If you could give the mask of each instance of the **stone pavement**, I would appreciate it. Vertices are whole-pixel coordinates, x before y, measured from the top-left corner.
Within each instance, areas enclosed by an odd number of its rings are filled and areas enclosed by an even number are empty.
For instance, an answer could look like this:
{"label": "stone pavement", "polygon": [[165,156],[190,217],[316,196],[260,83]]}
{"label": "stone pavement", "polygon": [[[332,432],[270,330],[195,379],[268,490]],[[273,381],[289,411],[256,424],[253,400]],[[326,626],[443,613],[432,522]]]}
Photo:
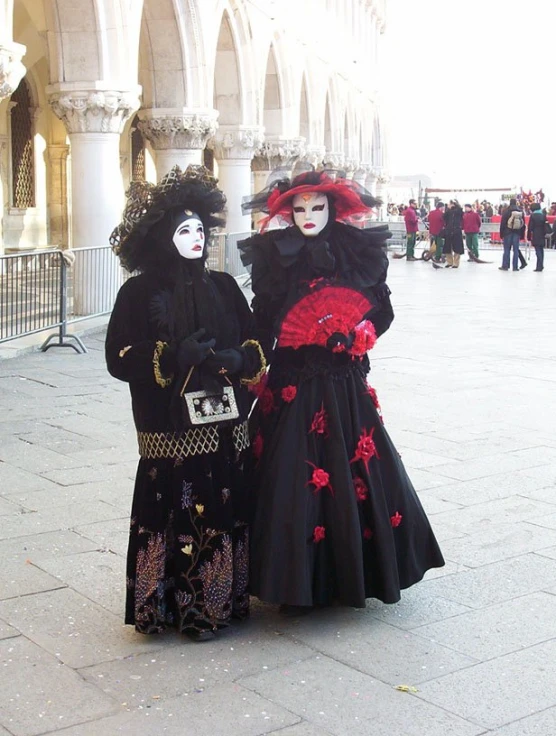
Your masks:
{"label": "stone pavement", "polygon": [[124,568],[130,499],[137,458],[127,388],[108,376],[103,365],[103,334],[87,337],[88,355],[53,349],[0,362],[2,397],[0,460],[0,648],[1,652],[0,735],[31,736],[53,733],[69,736],[154,735],[187,736],[323,736],[480,736],[555,736],[556,724],[556,254],[548,253],[545,273],[502,273],[493,265],[463,264],[459,271],[434,271],[429,264],[392,261],[390,281],[397,318],[374,350],[372,380],[380,396],[387,425],[403,457],[442,544],[448,564],[405,593],[400,603],[390,607],[370,600],[366,610],[333,609],[299,620],[282,620],[271,606],[255,605],[252,618],[205,644],[193,644],[174,635],[146,638],[123,626]]}

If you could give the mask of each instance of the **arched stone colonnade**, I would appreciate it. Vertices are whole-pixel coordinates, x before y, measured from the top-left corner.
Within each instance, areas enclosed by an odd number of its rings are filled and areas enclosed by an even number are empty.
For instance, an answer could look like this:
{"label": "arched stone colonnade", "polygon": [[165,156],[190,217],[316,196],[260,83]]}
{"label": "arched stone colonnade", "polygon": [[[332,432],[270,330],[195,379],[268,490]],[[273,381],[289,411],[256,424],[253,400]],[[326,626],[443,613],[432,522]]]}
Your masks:
{"label": "arched stone colonnade", "polygon": [[[137,166],[137,145],[142,146],[141,172],[150,180],[161,176],[174,164],[212,162],[229,201],[228,230],[245,230],[250,226],[239,210],[242,197],[265,185],[270,172],[279,167],[287,174],[303,163],[344,168],[348,174],[374,191],[384,180],[385,162],[379,111],[380,56],[386,0],[95,0],[0,0],[0,187],[3,249],[12,250],[48,246],[104,245],[121,212],[124,190]],[[13,95],[20,83],[25,84],[31,101],[29,131],[12,130]],[[26,167],[14,156],[13,139],[28,136]],[[22,183],[35,194],[24,206],[13,195],[22,176]]]}

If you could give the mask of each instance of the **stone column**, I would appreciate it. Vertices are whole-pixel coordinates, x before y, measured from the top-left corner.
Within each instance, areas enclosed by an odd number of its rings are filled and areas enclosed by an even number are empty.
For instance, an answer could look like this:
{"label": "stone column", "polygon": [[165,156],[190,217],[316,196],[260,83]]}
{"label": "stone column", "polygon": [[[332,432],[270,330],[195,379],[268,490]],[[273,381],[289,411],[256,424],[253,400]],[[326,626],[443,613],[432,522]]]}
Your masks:
{"label": "stone column", "polygon": [[203,151],[207,142],[216,133],[218,112],[214,110],[201,110],[182,108],[171,109],[161,108],[143,110],[139,112],[140,121],[138,126],[144,136],[150,143],[155,152],[156,160],[157,179],[160,180],[174,165],[178,165],[184,171],[189,164],[199,165],[203,164]]}
{"label": "stone column", "polygon": [[300,158],[300,162],[309,165],[315,170],[321,169],[326,152],[325,146],[313,145],[307,145],[303,154]]}
{"label": "stone column", "polygon": [[345,161],[345,157],[343,153],[335,152],[326,152],[323,161],[323,165],[325,169],[329,169],[336,170],[343,169]]}
{"label": "stone column", "polygon": [[376,169],[369,167],[366,179],[365,185],[368,190],[372,196],[377,197],[377,185],[378,175]]}
{"label": "stone column", "polygon": [[263,137],[261,129],[241,126],[237,127],[221,126],[213,142],[214,155],[218,163],[219,183],[227,198],[227,224],[226,228],[229,233],[243,233],[251,230],[251,215],[243,215],[241,208],[244,197],[251,195],[251,163],[255,150],[261,145]]}
{"label": "stone column", "polygon": [[376,195],[379,199],[383,200],[383,204],[379,210],[378,215],[380,220],[385,219],[386,213],[386,198],[387,193],[386,190],[386,186],[390,180],[390,178],[384,170],[382,170],[378,173],[376,191]]}
{"label": "stone column", "polygon": [[355,171],[353,176],[353,180],[363,187],[367,188],[366,187],[366,182],[367,178],[368,170],[366,165],[358,165]]}
{"label": "stone column", "polygon": [[49,179],[50,241],[54,247],[68,248],[71,242],[69,228],[68,193],[68,158],[70,151],[69,145],[63,144],[50,144],[48,148],[49,164],[50,162]]}
{"label": "stone column", "polygon": [[23,44],[13,43],[0,43],[0,100],[12,95],[17,88],[26,71],[25,66],[21,63],[21,59],[26,52],[26,48]]}
{"label": "stone column", "polygon": [[[107,245],[110,233],[120,220],[124,202],[124,195],[119,152],[120,135],[126,120],[139,105],[138,91],[104,90],[93,89],[77,90],[71,85],[54,85],[46,89],[53,112],[65,123],[70,141],[71,160],[72,248]],[[108,263],[93,257],[91,253],[79,253],[74,270],[74,311],[78,314],[89,314],[110,309],[120,280],[120,270],[115,258]]]}

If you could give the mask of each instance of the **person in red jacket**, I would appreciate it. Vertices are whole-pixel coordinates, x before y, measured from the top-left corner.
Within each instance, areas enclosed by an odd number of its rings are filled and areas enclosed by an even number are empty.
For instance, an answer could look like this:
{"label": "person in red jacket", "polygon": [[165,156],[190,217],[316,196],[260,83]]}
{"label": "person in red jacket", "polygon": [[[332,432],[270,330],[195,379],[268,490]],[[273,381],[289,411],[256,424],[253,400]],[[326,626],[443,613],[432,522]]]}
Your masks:
{"label": "person in red jacket", "polygon": [[417,260],[414,255],[417,231],[418,233],[418,224],[417,205],[416,200],[412,199],[409,201],[409,205],[404,212],[404,217],[407,236],[407,261],[413,261]]}
{"label": "person in red jacket", "polygon": [[436,204],[435,209],[429,213],[428,217],[431,251],[434,246],[434,253],[433,260],[441,263],[444,243],[443,233],[444,225],[444,214],[445,206],[443,202],[438,201]]}
{"label": "person in red jacket", "polygon": [[469,256],[469,262],[479,258],[478,237],[481,227],[482,222],[479,213],[474,210],[473,209],[471,204],[466,204],[463,216],[463,227],[465,235],[467,249]]}

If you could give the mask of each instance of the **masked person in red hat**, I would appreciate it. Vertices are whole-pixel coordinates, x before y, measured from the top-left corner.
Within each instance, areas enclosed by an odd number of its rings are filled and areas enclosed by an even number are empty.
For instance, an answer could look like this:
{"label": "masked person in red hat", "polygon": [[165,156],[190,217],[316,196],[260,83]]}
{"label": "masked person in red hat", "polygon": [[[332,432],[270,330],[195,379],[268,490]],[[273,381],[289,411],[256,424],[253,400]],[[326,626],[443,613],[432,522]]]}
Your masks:
{"label": "masked person in red hat", "polygon": [[222,224],[225,198],[206,168],[191,166],[183,174],[177,166],[156,185],[132,182],[122,222],[112,233],[111,243],[125,268],[133,274],[120,289],[109,324],[106,341],[106,360],[111,375],[129,384],[140,455],[133,498],[127,566],[126,624],[134,624],[138,632],[150,634],[172,628],[202,642],[234,618],[248,615],[248,500],[242,465],[249,442],[246,420],[253,399],[246,386],[258,381],[266,366],[259,343],[251,339],[254,327],[250,309],[233,276],[207,270],[209,229]]}
{"label": "masked person in red hat", "polygon": [[279,182],[244,206],[245,211],[264,210],[270,219],[279,214],[293,224],[286,229],[260,233],[240,244],[245,264],[252,263],[253,307],[258,336],[269,356],[275,343],[267,379],[257,388],[258,400],[252,418],[252,435],[254,503],[251,539],[250,592],[269,603],[281,604],[282,612],[296,614],[336,603],[362,608],[370,596],[392,604],[400,599],[400,590],[418,582],[429,568],[442,566],[444,561],[428,521],[398,453],[384,427],[375,390],[366,382],[370,362],[367,354],[379,336],[389,328],[393,315],[386,279],[388,260],[382,246],[390,235],[386,228],[358,229],[341,222],[351,216],[366,213],[379,203],[352,180],[333,179],[324,172],[307,172],[292,180]]}

